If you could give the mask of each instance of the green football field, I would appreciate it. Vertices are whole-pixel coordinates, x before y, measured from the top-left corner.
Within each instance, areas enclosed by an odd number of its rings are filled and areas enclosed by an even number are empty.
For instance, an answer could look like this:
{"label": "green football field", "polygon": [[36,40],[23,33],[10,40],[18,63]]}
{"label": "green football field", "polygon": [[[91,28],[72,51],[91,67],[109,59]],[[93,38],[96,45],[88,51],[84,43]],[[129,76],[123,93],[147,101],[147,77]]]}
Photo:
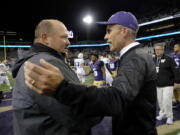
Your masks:
{"label": "green football field", "polygon": [[[0,87],[0,91],[6,92],[10,92],[11,91],[9,87],[5,84],[1,84]],[[12,73],[6,73],[6,75],[7,75],[10,82],[10,84],[13,88],[14,84],[14,80],[11,74]]]}
{"label": "green football field", "polygon": [[[93,74],[90,74],[90,75],[86,77],[85,85],[86,84],[87,85],[91,85],[93,82]],[[90,68],[91,67],[85,66],[85,69],[86,73],[89,72]]]}
{"label": "green football field", "polygon": [[177,130],[171,133],[165,134],[166,135],[180,135],[180,129]]}

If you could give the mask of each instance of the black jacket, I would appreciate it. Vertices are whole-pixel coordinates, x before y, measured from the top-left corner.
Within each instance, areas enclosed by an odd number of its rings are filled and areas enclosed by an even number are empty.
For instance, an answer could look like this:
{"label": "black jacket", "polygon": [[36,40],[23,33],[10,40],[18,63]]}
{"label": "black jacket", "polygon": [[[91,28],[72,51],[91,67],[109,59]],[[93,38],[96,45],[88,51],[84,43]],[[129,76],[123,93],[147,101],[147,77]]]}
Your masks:
{"label": "black jacket", "polygon": [[155,126],[156,122],[155,118],[156,114],[156,77],[155,66],[152,57],[144,52],[140,45],[130,49],[124,54],[120,60],[120,63],[118,71],[118,76],[114,79],[112,87],[106,88],[87,87],[71,83],[64,81],[59,87],[56,98],[62,103],[66,104],[78,109],[78,113],[88,116],[112,116],[113,131],[113,135],[157,135],[156,127]]}
{"label": "black jacket", "polygon": [[154,62],[155,62],[157,69],[159,66],[159,71],[157,73],[157,85],[158,87],[173,86],[175,82],[176,83],[180,83],[179,78],[178,67],[175,62],[174,59],[169,56],[165,55],[163,55],[160,59],[159,63],[158,61],[157,63],[157,57],[154,58]]}
{"label": "black jacket", "polygon": [[91,127],[96,121],[95,117],[92,121],[92,118],[85,118],[83,117],[79,118],[79,115],[75,115],[70,107],[64,105],[60,103],[53,97],[49,96],[45,96],[38,94],[26,86],[24,80],[24,72],[23,67],[26,60],[30,61],[34,63],[39,64],[39,60],[42,58],[54,65],[58,67],[62,72],[66,80],[71,81],[69,82],[79,84],[79,81],[75,73],[71,69],[70,67],[65,64],[64,59],[62,54],[56,51],[41,44],[35,44],[30,51],[29,55],[22,59],[18,61],[15,65],[13,72],[13,76],[16,77],[15,82],[13,93],[13,99],[12,103],[13,107],[14,131],[14,135],[88,135]]}

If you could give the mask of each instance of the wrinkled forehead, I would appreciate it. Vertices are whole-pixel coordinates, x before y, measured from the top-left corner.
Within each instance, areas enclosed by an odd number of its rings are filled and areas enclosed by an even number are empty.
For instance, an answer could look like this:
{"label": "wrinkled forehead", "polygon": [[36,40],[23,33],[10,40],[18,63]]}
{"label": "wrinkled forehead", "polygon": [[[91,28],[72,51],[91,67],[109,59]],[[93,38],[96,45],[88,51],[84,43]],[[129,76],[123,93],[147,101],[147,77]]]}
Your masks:
{"label": "wrinkled forehead", "polygon": [[68,35],[68,31],[66,27],[63,23],[59,22],[58,24],[54,25],[54,30],[60,34],[63,35]]}
{"label": "wrinkled forehead", "polygon": [[66,26],[61,22],[58,22],[55,26],[62,30],[67,30]]}
{"label": "wrinkled forehead", "polygon": [[67,35],[68,35],[68,31],[65,25],[63,25],[62,28],[63,33]]}
{"label": "wrinkled forehead", "polygon": [[61,22],[60,28],[64,30],[64,31],[68,31],[67,30],[66,26],[62,23]]}

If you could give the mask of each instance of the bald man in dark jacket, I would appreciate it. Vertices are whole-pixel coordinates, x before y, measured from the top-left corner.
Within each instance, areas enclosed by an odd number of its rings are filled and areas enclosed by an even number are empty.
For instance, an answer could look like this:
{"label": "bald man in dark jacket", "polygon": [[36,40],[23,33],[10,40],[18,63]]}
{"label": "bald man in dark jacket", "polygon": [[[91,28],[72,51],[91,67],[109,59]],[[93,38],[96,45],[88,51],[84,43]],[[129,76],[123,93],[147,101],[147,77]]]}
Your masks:
{"label": "bald man in dark jacket", "polygon": [[[55,99],[53,95],[50,96],[40,95],[28,88],[25,84],[24,71],[23,66],[24,68],[24,62],[28,60],[34,63],[39,64],[39,60],[43,58],[44,59],[58,68],[63,71],[65,78],[72,83],[80,84],[80,83],[76,75],[69,66],[65,63],[63,54],[69,44],[69,42],[67,34],[67,30],[63,23],[57,20],[44,20],[39,23],[36,29],[35,34],[35,42],[29,52],[28,55],[19,60],[15,65],[13,71],[13,75],[15,79],[15,83],[13,93],[13,99],[12,103],[13,107],[13,113],[14,125],[13,123],[14,131],[14,135],[90,135],[90,130],[96,120],[100,121],[99,118],[95,119],[87,118],[81,115],[76,115],[71,107],[64,105],[60,103]],[[57,81],[55,78],[53,82]],[[43,77],[39,79],[43,79]]]}

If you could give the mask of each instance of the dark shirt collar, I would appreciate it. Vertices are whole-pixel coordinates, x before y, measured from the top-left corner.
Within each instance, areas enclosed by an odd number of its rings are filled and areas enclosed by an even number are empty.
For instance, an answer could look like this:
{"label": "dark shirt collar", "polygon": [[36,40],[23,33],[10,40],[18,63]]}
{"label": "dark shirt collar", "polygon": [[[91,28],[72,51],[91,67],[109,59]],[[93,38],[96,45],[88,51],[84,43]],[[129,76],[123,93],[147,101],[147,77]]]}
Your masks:
{"label": "dark shirt collar", "polygon": [[163,54],[163,55],[158,57],[156,56],[157,59],[164,59],[165,58],[165,54]]}

